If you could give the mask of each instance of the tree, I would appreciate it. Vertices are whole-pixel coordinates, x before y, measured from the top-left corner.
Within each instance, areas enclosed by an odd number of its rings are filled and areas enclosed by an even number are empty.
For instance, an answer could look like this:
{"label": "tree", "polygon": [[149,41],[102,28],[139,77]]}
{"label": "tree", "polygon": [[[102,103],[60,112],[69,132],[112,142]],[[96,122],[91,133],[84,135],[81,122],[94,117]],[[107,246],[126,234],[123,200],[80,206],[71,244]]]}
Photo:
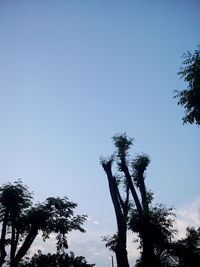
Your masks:
{"label": "tree", "polygon": [[[127,137],[126,134],[120,134],[113,137],[114,144],[117,149],[115,153],[110,158],[104,159],[106,158],[101,159],[101,163],[103,168],[106,173],[109,185],[109,189],[115,212],[117,223],[117,234],[112,237],[108,237],[104,238],[108,247],[115,252],[118,266],[119,267],[129,266],[127,258],[126,244],[127,224],[129,217],[128,215],[130,211],[131,203],[129,199],[129,191],[132,196],[135,208],[135,214],[140,227],[138,229],[142,242],[142,262],[143,266],[160,266],[155,253],[155,239],[151,234],[153,228],[156,232],[156,227],[152,219],[153,217],[149,208],[149,204],[151,199],[151,194],[146,190],[145,181],[145,171],[150,162],[150,160],[148,156],[144,154],[137,156],[134,160],[130,161],[128,151],[133,143],[133,139]],[[114,163],[116,163],[117,169],[117,174],[113,176]],[[125,194],[124,199],[122,196],[123,192]],[[162,234],[158,230],[157,234]],[[122,183],[123,187],[119,188]]]}
{"label": "tree", "polygon": [[186,267],[196,267],[200,266],[200,226],[196,231],[194,227],[189,227],[187,228],[186,229],[186,238],[184,238],[172,243],[170,247],[170,252],[172,256],[173,256],[175,260],[177,265],[175,266]]}
{"label": "tree", "polygon": [[[102,157],[101,162],[102,166],[107,176],[109,187],[111,197],[115,212],[117,223],[117,233],[115,236],[115,244],[113,248],[116,256],[118,267],[128,267],[129,265],[128,261],[126,245],[127,237],[127,222],[129,207],[129,186],[124,177],[118,176],[114,176],[112,172],[112,165],[114,161],[114,155],[107,159],[103,158]],[[120,137],[112,137],[118,150],[117,156],[123,155],[123,158],[125,158],[127,154],[127,151],[133,142],[130,138],[129,141],[125,135]],[[119,186],[121,182],[124,183],[125,191],[125,199],[120,192]],[[121,170],[120,162],[118,162],[118,169]],[[107,241],[105,237],[103,241]],[[122,142],[118,144],[117,142]]]}
{"label": "tree", "polygon": [[184,59],[185,60],[181,63],[185,66],[181,68],[179,73],[177,74],[180,75],[188,84],[188,88],[181,91],[175,91],[176,95],[175,94],[174,98],[179,98],[178,103],[178,105],[182,105],[185,109],[185,115],[182,119],[184,124],[185,123],[189,123],[191,124],[195,123],[200,126],[200,50],[198,49],[199,50],[195,50],[193,54],[189,52],[183,55]]}
{"label": "tree", "polygon": [[[157,205],[153,206],[151,203],[149,208],[150,222],[150,226],[149,237],[152,241],[154,246],[154,253],[158,263],[161,266],[171,266],[171,264],[175,262],[174,258],[169,252],[169,248],[171,244],[171,240],[176,232],[173,227],[173,221],[174,223],[173,217],[176,215],[172,212],[172,208],[167,208],[162,204]],[[130,214],[130,219],[128,223],[129,229],[138,235],[138,239],[135,241],[140,241],[140,248],[144,247],[143,246],[143,239],[141,234],[143,231],[143,226],[140,221],[137,210],[133,208]],[[136,266],[143,266],[143,261],[141,257],[137,262]]]}
{"label": "tree", "polygon": [[0,220],[2,224],[2,230],[0,242],[0,267],[5,261],[7,253],[6,247],[10,247],[9,263],[11,267],[16,267],[21,259],[22,259],[30,248],[38,233],[41,232],[44,241],[49,238],[51,233],[56,233],[57,244],[56,245],[58,253],[68,247],[66,234],[73,230],[85,231],[82,227],[82,225],[86,219],[86,215],[80,215],[74,216],[74,210],[77,204],[69,201],[67,197],[62,198],[58,197],[54,198],[54,197],[47,198],[45,202],[36,204],[34,207],[31,201],[32,195],[24,185],[19,181],[14,184],[15,185],[9,184],[5,185],[0,188]]}
{"label": "tree", "polygon": [[[0,267],[5,262],[5,258],[7,254],[5,247],[10,243],[10,260],[13,259],[16,252],[18,241],[19,241],[21,232],[20,231],[19,226],[26,210],[29,208],[32,203],[31,201],[32,197],[31,193],[28,191],[27,187],[22,184],[21,181],[16,181],[13,185],[9,183],[0,188],[0,220],[2,223],[1,231],[0,246]],[[11,231],[9,238],[7,238],[8,231]]]}
{"label": "tree", "polygon": [[94,264],[88,264],[85,258],[81,256],[75,256],[73,252],[70,252],[70,254],[63,252],[65,253],[58,254],[60,253],[54,254],[49,253],[47,254],[42,254],[42,252],[38,250],[38,254],[34,254],[30,261],[30,259],[26,259],[20,262],[19,267],[66,267],[92,267],[96,265]]}

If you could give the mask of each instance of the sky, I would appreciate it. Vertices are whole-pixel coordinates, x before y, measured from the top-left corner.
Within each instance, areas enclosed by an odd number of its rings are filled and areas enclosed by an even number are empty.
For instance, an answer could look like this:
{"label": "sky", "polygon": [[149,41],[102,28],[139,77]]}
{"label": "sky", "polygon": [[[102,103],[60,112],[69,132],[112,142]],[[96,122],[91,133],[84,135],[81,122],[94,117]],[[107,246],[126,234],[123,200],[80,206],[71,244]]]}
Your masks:
{"label": "sky", "polygon": [[[111,266],[110,253],[101,241],[101,236],[116,233],[116,223],[105,174],[99,162],[100,155],[107,156],[112,154],[114,150],[111,137],[117,133],[125,133],[135,139],[131,153],[134,157],[139,152],[146,152],[151,157],[151,163],[147,171],[146,186],[155,193],[155,202],[161,202],[170,207],[175,207],[178,215],[177,224],[182,234],[186,225],[198,226],[200,209],[199,175],[200,171],[200,139],[199,128],[195,125],[183,125],[181,120],[185,110],[177,104],[173,91],[185,89],[187,86],[177,74],[181,66],[183,52],[194,51],[200,43],[200,2],[196,0],[151,0],[114,0],[17,0],[0,0],[0,123],[1,127],[0,138],[0,171],[1,184],[15,181],[20,178],[34,193],[35,201],[43,201],[50,196],[68,196],[70,200],[78,203],[77,214],[88,214],[88,220],[85,225],[88,233],[82,234],[75,232],[69,236],[69,246],[77,254],[83,255],[98,267]],[[51,241],[44,243],[37,241],[34,245],[35,251],[38,247],[46,250],[51,247]],[[135,249],[130,248],[129,253],[132,260],[139,254]]]}

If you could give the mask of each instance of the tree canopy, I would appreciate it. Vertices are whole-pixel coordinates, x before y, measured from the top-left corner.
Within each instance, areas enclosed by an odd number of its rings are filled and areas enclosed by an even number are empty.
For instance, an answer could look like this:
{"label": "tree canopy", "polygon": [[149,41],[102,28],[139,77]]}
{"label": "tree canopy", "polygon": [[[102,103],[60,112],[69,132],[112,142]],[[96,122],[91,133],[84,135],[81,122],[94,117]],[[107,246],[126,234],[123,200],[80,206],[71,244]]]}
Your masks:
{"label": "tree canopy", "polygon": [[200,126],[200,50],[198,49],[193,52],[195,53],[187,52],[187,53],[183,55],[184,61],[182,62],[183,66],[178,74],[182,77],[187,84],[188,85],[187,89],[181,90],[182,91],[175,90],[176,95],[173,97],[179,99],[178,101],[178,105],[182,105],[185,109],[185,115],[182,119],[184,124],[185,123],[189,123],[191,124],[195,123]]}
{"label": "tree canopy", "polygon": [[33,257],[31,259],[27,258],[22,261],[19,263],[19,267],[73,267],[92,267],[96,265],[94,264],[90,264],[86,261],[85,257],[81,256],[75,256],[73,252],[67,253],[59,253],[55,254],[47,253],[49,254],[44,254],[40,251],[38,251],[38,253],[33,255]]}
{"label": "tree canopy", "polygon": [[196,267],[200,266],[200,227],[196,229],[193,227],[187,227],[186,230],[186,237],[172,243],[170,247],[170,253],[173,257],[174,261],[177,264],[174,266],[187,267]]}
{"label": "tree canopy", "polygon": [[8,257],[9,266],[13,267],[18,266],[18,264],[28,251],[39,232],[42,233],[43,240],[49,238],[51,233],[55,233],[57,242],[56,244],[57,252],[63,252],[68,246],[66,234],[73,230],[78,230],[82,232],[86,232],[82,226],[86,219],[86,215],[74,215],[74,210],[77,205],[76,203],[69,201],[67,197],[59,198],[61,197],[49,197],[42,203],[37,203],[36,205],[32,205],[32,193],[30,193],[27,187],[23,185],[21,181],[18,181],[13,184],[9,183],[0,187],[0,217],[1,227],[0,250],[0,265],[1,267]]}

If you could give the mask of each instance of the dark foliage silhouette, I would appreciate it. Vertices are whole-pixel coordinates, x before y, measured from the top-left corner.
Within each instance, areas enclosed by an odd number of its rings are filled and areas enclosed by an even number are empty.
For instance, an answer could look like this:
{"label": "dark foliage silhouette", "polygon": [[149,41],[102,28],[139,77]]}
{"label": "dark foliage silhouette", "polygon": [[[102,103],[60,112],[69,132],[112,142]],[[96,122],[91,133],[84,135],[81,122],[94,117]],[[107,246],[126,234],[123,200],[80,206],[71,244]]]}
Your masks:
{"label": "dark foliage silhouette", "polygon": [[173,97],[179,99],[178,101],[178,105],[182,105],[185,109],[185,115],[182,119],[184,124],[185,123],[189,123],[191,124],[195,123],[200,126],[200,50],[198,49],[199,50],[195,50],[193,54],[189,52],[183,55],[184,59],[183,63],[184,67],[183,66],[178,74],[187,82],[188,86],[188,88],[181,91],[175,91],[176,95]]}
{"label": "dark foliage silhouette", "polygon": [[34,254],[34,256],[30,259],[27,258],[22,261],[19,263],[19,267],[92,267],[96,265],[94,264],[88,264],[85,258],[81,256],[75,256],[73,252],[68,253],[70,254],[63,252],[65,253],[58,254],[60,253],[54,254],[49,253],[47,254],[42,254],[42,252],[38,250],[38,254]]}
{"label": "dark foliage silhouette", "polygon": [[177,265],[175,266],[186,267],[199,267],[200,265],[200,229],[199,227],[196,231],[194,227],[188,227],[186,230],[186,238],[177,241],[172,243],[170,247],[170,254],[174,257],[174,261],[175,261]]}
{"label": "dark foliage silhouette", "polygon": [[[157,260],[157,264],[160,266],[171,266],[171,262],[174,262],[174,258],[169,254],[169,248],[172,239],[176,231],[173,227],[173,221],[174,223],[173,217],[176,215],[172,212],[172,208],[167,208],[162,204],[154,206],[150,204],[149,209],[150,222],[149,229],[149,238],[151,238],[154,248],[154,253]],[[129,229],[139,235],[137,241],[140,241],[139,249],[143,248],[143,239],[142,235],[143,229],[143,225],[141,222],[140,218],[136,209],[134,209],[130,212]],[[141,257],[137,262],[136,266],[144,266],[143,260]]]}
{"label": "dark foliage silhouette", "polygon": [[31,201],[32,195],[28,190],[28,188],[18,181],[13,184],[9,184],[3,185],[0,189],[0,216],[1,228],[0,251],[0,265],[1,267],[6,260],[6,256],[11,267],[18,266],[19,261],[25,256],[39,232],[42,233],[43,240],[49,238],[51,233],[55,233],[57,241],[56,246],[58,252],[63,252],[68,247],[66,234],[73,230],[85,231],[82,227],[82,225],[86,219],[86,215],[78,215],[74,216],[74,210],[78,204],[69,201],[67,197],[62,198],[58,197],[54,198],[54,197],[47,198],[45,202],[37,204],[33,206]]}

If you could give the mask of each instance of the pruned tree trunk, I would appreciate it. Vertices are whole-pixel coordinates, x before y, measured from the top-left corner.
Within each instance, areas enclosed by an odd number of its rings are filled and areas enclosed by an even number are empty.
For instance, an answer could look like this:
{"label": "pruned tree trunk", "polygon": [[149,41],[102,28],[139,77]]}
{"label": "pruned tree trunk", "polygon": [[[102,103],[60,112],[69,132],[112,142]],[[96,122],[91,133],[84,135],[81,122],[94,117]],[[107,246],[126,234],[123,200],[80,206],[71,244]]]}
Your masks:
{"label": "pruned tree trunk", "polygon": [[144,213],[139,199],[137,193],[133,184],[133,182],[127,166],[126,165],[125,161],[122,159],[121,158],[122,164],[122,169],[127,180],[127,182],[128,184],[133,198],[139,214],[141,218],[144,218]]}
{"label": "pruned tree trunk", "polygon": [[120,227],[120,231],[118,231],[118,237],[117,244],[115,250],[116,257],[117,261],[117,266],[120,267],[128,267],[129,265],[127,252],[126,245],[127,238],[126,237],[127,231],[126,224],[124,224],[124,225]]}
{"label": "pruned tree trunk", "polygon": [[[108,163],[103,163],[102,165],[107,175],[109,186],[110,193],[114,208],[117,222],[118,233],[117,242],[115,249],[116,258],[118,267],[129,267],[127,252],[126,246],[126,242],[127,236],[126,238],[127,230],[126,217],[128,212],[128,194],[126,199],[126,203],[122,203],[122,199],[119,192],[116,181],[115,177],[112,174],[111,165],[111,161],[106,162]],[[127,195],[128,193],[128,189],[127,191]]]}
{"label": "pruned tree trunk", "polygon": [[[117,153],[116,154],[117,158],[115,161],[115,155],[109,160],[105,160],[102,165],[107,175],[109,183],[109,187],[111,196],[115,210],[118,228],[118,237],[116,249],[116,254],[118,266],[123,267],[128,266],[125,260],[127,258],[126,243],[127,221],[126,221],[128,213],[124,211],[129,209],[124,209],[124,205],[128,201],[122,201],[115,178],[112,174],[112,170],[111,165],[114,160],[117,164],[118,170],[124,179],[125,184],[127,185],[128,191],[130,190],[133,199],[136,207],[138,219],[141,224],[137,231],[139,233],[142,240],[143,251],[142,254],[142,266],[149,267],[158,267],[158,265],[154,251],[154,242],[152,236],[151,229],[152,229],[151,225],[149,209],[149,202],[148,197],[145,186],[144,177],[144,173],[150,161],[147,155],[137,157],[132,163],[134,177],[129,170],[130,162],[128,156],[128,151],[130,147],[133,143],[133,139],[127,138],[126,134],[121,135],[117,135],[113,137],[114,143],[117,149]],[[140,199],[136,190],[136,186],[140,192],[141,199]],[[135,185],[133,181],[133,177],[136,183]],[[126,214],[126,216],[121,216]]]}

